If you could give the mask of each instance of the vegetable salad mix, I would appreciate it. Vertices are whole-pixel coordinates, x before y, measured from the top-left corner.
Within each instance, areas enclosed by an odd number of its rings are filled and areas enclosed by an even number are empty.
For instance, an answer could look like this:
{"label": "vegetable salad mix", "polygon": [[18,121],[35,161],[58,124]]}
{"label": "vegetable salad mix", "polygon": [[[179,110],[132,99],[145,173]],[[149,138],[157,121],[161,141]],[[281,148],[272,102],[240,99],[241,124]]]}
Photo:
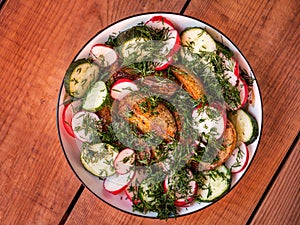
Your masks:
{"label": "vegetable salad mix", "polygon": [[111,34],[105,43],[95,44],[90,50],[89,57],[76,60],[67,69],[64,81],[66,93],[62,120],[67,133],[81,142],[80,157],[83,167],[95,176],[100,178],[99,185],[103,185],[105,191],[115,195],[126,192],[127,200],[132,202],[132,209],[143,213],[156,212],[159,219],[177,216],[179,209],[201,202],[211,202],[217,200],[230,189],[232,177],[244,170],[248,163],[249,153],[247,146],[258,138],[258,125],[256,119],[247,111],[247,105],[251,102],[253,79],[239,65],[230,49],[213,39],[207,31],[199,27],[188,27],[180,33],[171,21],[161,16],[154,16],[150,20],[142,22],[116,34]]}

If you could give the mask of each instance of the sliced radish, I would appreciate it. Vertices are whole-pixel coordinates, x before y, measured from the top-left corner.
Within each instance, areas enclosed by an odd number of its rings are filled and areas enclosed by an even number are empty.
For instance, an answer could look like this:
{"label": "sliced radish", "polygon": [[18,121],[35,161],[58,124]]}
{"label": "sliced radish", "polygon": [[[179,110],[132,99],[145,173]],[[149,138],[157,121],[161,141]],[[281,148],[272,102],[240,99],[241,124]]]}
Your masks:
{"label": "sliced radish", "polygon": [[226,71],[230,71],[233,72],[234,75],[238,78],[240,77],[239,70],[239,66],[238,62],[235,58],[231,58],[229,59],[224,55],[221,53],[219,54],[222,59],[224,65],[226,69]]}
{"label": "sliced radish", "polygon": [[163,29],[163,28],[171,30],[172,29],[174,29],[174,26],[172,22],[166,18],[162,16],[154,16],[145,23],[148,26],[155,29]]}
{"label": "sliced radish", "polygon": [[236,148],[234,150],[232,153],[232,154],[226,162],[225,165],[229,168],[231,169],[231,173],[234,174],[241,172],[243,170],[244,170],[248,163],[249,159],[249,151],[245,143],[241,142],[241,144]]}
{"label": "sliced radish", "polygon": [[102,66],[104,66],[106,67],[111,65],[117,61],[117,53],[110,47],[103,44],[96,44],[91,48],[90,53],[93,59]]}
{"label": "sliced radish", "polygon": [[124,190],[125,190],[128,185],[131,181],[134,176],[135,172],[136,171],[132,170],[125,174],[120,174],[116,173],[113,175],[105,178],[103,184],[104,189],[109,192],[115,195],[116,195],[120,193]]}
{"label": "sliced radish", "polygon": [[135,154],[134,150],[133,150],[129,148],[126,148],[119,152],[119,153],[114,162],[114,166],[117,173],[122,174],[128,173],[131,170],[134,165],[135,158]]}
{"label": "sliced radish", "polygon": [[97,131],[95,127],[98,120],[99,120],[98,116],[94,113],[85,111],[79,111],[73,116],[72,121],[72,129],[77,139],[78,138],[80,141],[85,142],[91,142],[93,139]]}
{"label": "sliced radish", "polygon": [[79,111],[79,107],[81,103],[81,102],[79,99],[78,101],[74,101],[64,106],[62,113],[62,119],[63,125],[68,134],[73,137],[76,137],[73,131],[72,126],[72,118],[75,113]]}
{"label": "sliced radish", "polygon": [[198,130],[199,134],[203,134],[201,133],[207,134],[211,133],[217,139],[221,138],[226,128],[226,122],[227,120],[226,113],[212,106],[205,106],[200,112],[198,108],[197,108],[193,110],[192,117],[194,122],[193,127],[194,129]]}
{"label": "sliced radish", "polygon": [[183,193],[177,192],[175,194],[177,198],[174,202],[174,205],[179,207],[183,207],[188,205],[193,201],[198,189],[196,181],[192,180],[193,179],[193,175],[191,171],[187,169],[185,178],[186,177],[190,178],[188,183],[180,182],[178,180],[179,178],[175,176],[176,177],[169,178],[171,177],[167,176],[166,177],[163,184],[165,192],[167,192],[174,187],[171,186],[173,185],[177,186],[179,182],[180,183],[184,183],[185,186],[186,184],[185,191],[188,187],[189,191],[188,196],[183,196]]}
{"label": "sliced radish", "polygon": [[238,82],[239,78],[235,75],[233,71],[226,70],[224,73],[225,77],[229,79],[228,80],[232,86],[236,86]]}
{"label": "sliced radish", "polygon": [[147,170],[143,168],[140,168],[135,171],[135,174],[133,178],[130,183],[125,190],[125,193],[129,200],[133,202],[135,204],[139,202],[138,198],[133,201],[134,196],[134,192],[137,192],[139,186],[142,182],[143,180],[147,178],[148,174]]}
{"label": "sliced radish", "polygon": [[240,108],[244,106],[247,103],[248,99],[249,89],[248,91],[248,86],[245,81],[244,79],[240,78],[239,77],[238,89],[240,92],[241,105]]}
{"label": "sliced radish", "polygon": [[66,105],[65,105],[63,109],[62,116],[62,122],[65,129],[70,136],[75,137],[75,135],[73,131],[71,121],[72,121],[73,113],[72,104],[70,103]]}
{"label": "sliced radish", "polygon": [[240,77],[239,69],[239,65],[237,60],[233,59],[234,61],[234,74],[238,77]]}
{"label": "sliced radish", "polygon": [[155,69],[157,70],[161,70],[165,69],[171,64],[173,60],[172,58],[175,53],[179,50],[180,46],[180,35],[179,35],[177,30],[173,29],[168,32],[168,40],[165,41],[165,45],[164,46],[161,50],[161,55],[166,57],[164,58],[166,59],[155,59],[154,62],[158,64]]}
{"label": "sliced radish", "polygon": [[123,78],[121,78],[112,85],[111,92],[111,96],[113,99],[120,100],[125,97],[125,96],[133,91],[138,91],[138,88],[136,84],[129,79]]}
{"label": "sliced radish", "polygon": [[155,67],[155,71],[156,69],[157,71],[166,69],[171,63],[172,65],[173,60],[172,57],[167,57],[166,59],[162,61],[154,60],[158,65]]}
{"label": "sliced radish", "polygon": [[247,103],[248,99],[248,95],[249,91],[248,90],[248,86],[242,77],[238,77],[233,73],[235,72],[229,71],[225,71],[225,76],[227,76],[228,80],[232,85],[232,86],[236,86],[240,94],[240,104],[233,110],[236,110],[242,107]]}

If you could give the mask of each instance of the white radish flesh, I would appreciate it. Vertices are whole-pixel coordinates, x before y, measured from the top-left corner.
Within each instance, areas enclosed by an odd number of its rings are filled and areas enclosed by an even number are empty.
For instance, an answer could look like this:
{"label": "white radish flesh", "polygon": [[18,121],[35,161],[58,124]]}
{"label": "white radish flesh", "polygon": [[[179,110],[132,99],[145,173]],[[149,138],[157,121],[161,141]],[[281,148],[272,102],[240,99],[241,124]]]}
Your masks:
{"label": "white radish flesh", "polygon": [[127,95],[132,92],[134,91],[138,91],[139,90],[136,84],[130,80],[128,79],[122,78],[114,83],[111,89],[111,96],[112,98],[120,101],[122,99]]}
{"label": "white radish flesh", "polygon": [[85,142],[91,142],[93,138],[93,134],[96,132],[95,127],[96,122],[100,119],[98,117],[95,113],[84,111],[79,111],[73,116],[72,121],[72,129],[77,139],[78,138],[80,141]]}
{"label": "white radish flesh", "polygon": [[245,143],[241,142],[241,144],[236,148],[234,150],[229,158],[226,162],[225,165],[229,168],[231,169],[231,173],[234,173],[232,174],[238,173],[244,170],[246,167],[248,163],[249,157],[249,151]]}
{"label": "white radish flesh", "polygon": [[[211,133],[217,139],[221,138],[226,127],[226,115],[224,112],[223,114],[218,111],[215,107],[210,106],[208,107],[204,107],[204,109],[200,111],[196,108],[197,109],[193,110],[192,117],[194,122],[193,127],[194,129],[198,130],[199,134],[203,134],[201,133],[207,134]],[[209,115],[211,114],[215,115],[213,116]]]}
{"label": "white radish flesh", "polygon": [[135,153],[132,149],[128,148],[121,150],[120,152],[116,158],[114,162],[114,166],[117,173],[122,174],[128,173],[132,168],[134,165],[135,157]]}
{"label": "white radish flesh", "polygon": [[106,67],[111,65],[116,62],[118,57],[117,56],[116,52],[111,48],[108,46],[101,44],[97,44],[93,46],[90,51],[92,58],[99,64]]}
{"label": "white radish flesh", "polygon": [[170,29],[168,30],[174,29],[174,27],[173,23],[164,17],[160,16],[155,16],[153,17],[145,23],[148,26],[154,29]]}
{"label": "white radish flesh", "polygon": [[125,174],[119,174],[117,173],[111,176],[105,178],[103,185],[105,190],[115,195],[121,193],[128,185],[131,181],[134,176],[135,172],[136,171],[132,170]]}

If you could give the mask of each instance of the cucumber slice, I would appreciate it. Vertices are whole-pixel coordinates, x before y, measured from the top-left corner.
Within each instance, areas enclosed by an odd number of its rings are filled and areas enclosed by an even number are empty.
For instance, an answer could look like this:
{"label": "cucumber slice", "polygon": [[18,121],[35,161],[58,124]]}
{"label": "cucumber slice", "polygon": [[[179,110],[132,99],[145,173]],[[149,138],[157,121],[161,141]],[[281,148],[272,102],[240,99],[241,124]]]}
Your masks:
{"label": "cucumber slice", "polygon": [[131,39],[126,41],[121,47],[121,51],[122,55],[124,58],[128,58],[130,57],[136,61],[137,62],[141,61],[144,57],[148,55],[149,53],[146,48],[144,44],[144,43],[148,41],[147,39],[138,37],[135,37]]}
{"label": "cucumber slice", "polygon": [[249,113],[242,109],[240,109],[234,112],[230,112],[228,116],[229,119],[233,124],[236,129],[238,142],[243,142],[247,145],[248,145],[252,143],[257,139],[259,131],[258,128],[258,124],[255,118]]}
{"label": "cucumber slice", "polygon": [[87,93],[87,94],[83,102],[82,108],[85,110],[94,112],[100,110],[105,101],[107,97],[108,93],[105,83],[102,81],[98,81],[93,85]]}
{"label": "cucumber slice", "polygon": [[222,196],[230,189],[231,179],[231,175],[230,171],[226,166],[222,165],[213,170],[203,172],[204,178],[204,184],[203,186],[198,188],[198,194],[197,192],[200,201],[207,202],[215,201],[216,200]]}
{"label": "cucumber slice", "polygon": [[212,37],[206,31],[202,29],[197,27],[192,27],[194,28],[189,28],[183,31],[181,35],[181,39],[182,43],[183,46],[188,48],[191,52],[195,53],[206,52],[213,52],[217,50],[217,46],[216,43]]}
{"label": "cucumber slice", "polygon": [[76,98],[80,98],[84,96],[89,88],[91,83],[95,82],[98,78],[100,69],[98,65],[92,62],[88,59],[79,59],[79,60],[72,62],[66,72],[64,79],[64,83],[66,91],[70,96]]}
{"label": "cucumber slice", "polygon": [[98,144],[89,145],[85,145],[85,146],[82,150],[80,157],[82,163],[86,170],[93,174],[94,175],[99,177],[103,179],[104,178],[113,175],[115,172],[114,165],[114,161],[118,154],[118,151],[112,146],[108,144],[104,143],[96,143]]}

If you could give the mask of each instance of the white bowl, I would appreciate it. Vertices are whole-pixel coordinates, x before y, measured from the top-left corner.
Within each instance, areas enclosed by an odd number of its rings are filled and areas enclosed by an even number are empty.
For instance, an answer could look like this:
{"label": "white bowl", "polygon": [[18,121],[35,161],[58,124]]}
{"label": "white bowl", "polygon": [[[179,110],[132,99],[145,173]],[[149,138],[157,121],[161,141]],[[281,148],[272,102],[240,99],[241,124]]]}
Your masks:
{"label": "white bowl", "polygon": [[[113,195],[105,191],[101,180],[85,170],[80,161],[80,152],[79,143],[67,133],[62,124],[63,97],[65,93],[64,84],[62,83],[59,94],[57,109],[57,122],[58,132],[62,148],[66,158],[73,171],[84,185],[86,187],[95,195],[100,199],[109,205],[128,213],[145,217],[155,218],[158,214],[154,213],[149,213],[145,214],[132,210],[132,203],[126,199],[126,194],[117,195]],[[211,34],[214,39],[224,44],[232,50],[241,67],[252,77],[255,79],[255,77],[251,67],[244,56],[234,43],[227,37],[215,28],[204,22],[194,18],[177,14],[167,13],[147,13],[126,18],[112,24],[98,33],[82,48],[74,59],[85,58],[89,55],[89,51],[94,44],[100,43],[104,43],[112,33],[125,30],[143,21],[146,21],[156,15],[164,16],[174,23],[175,27],[179,32],[183,31],[186,27],[199,27],[203,28]],[[253,159],[258,147],[260,139],[262,127],[262,103],[259,88],[256,80],[254,80],[253,90],[255,97],[254,102],[249,106],[248,110],[257,120],[259,127],[259,135],[255,142],[248,146],[249,152],[250,153],[248,167]],[[203,209],[214,203],[194,203],[189,207],[184,207],[179,210],[179,216],[186,215]],[[247,170],[247,168],[241,172],[233,176],[232,180],[231,189],[237,184]]]}

